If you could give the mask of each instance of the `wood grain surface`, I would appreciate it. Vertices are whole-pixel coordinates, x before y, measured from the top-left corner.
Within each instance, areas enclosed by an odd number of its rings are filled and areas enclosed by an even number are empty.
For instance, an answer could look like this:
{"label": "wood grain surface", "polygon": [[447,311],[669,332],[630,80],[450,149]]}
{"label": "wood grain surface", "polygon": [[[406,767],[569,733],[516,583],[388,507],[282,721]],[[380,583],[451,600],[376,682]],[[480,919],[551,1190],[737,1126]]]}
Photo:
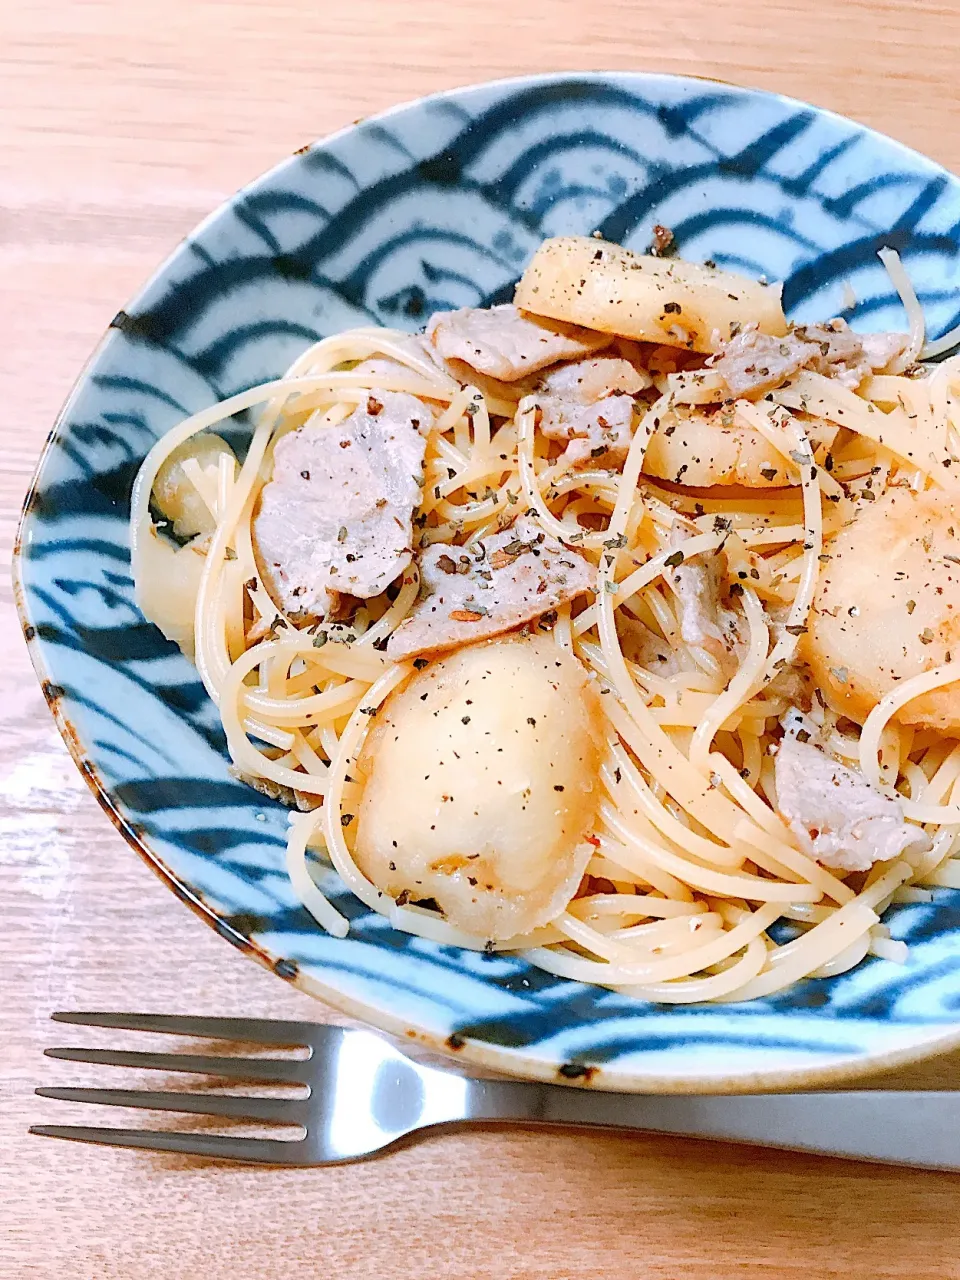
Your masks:
{"label": "wood grain surface", "polygon": [[[0,1276],[5,1280],[273,1280],[283,1275],[485,1280],[489,1277],[723,1280],[727,1277],[931,1278],[960,1276],[960,1176],[901,1171],[692,1141],[490,1131],[440,1138],[372,1163],[327,1170],[279,1172],[76,1146],[26,1136],[28,1122],[79,1120],[78,1108],[33,1097],[34,1085],[117,1079],[41,1058],[44,1045],[72,1040],[48,1022],[53,1008],[100,1008],[324,1018],[327,1011],[241,957],[185,910],[125,845],[104,817],[65,754],[29,668],[5,575],[0,589],[0,1139]],[[615,0],[203,0],[5,0],[0,5],[0,541],[8,558],[23,492],[54,415],[106,323],[187,230],[234,189],[299,146],[358,117],[442,87],[533,70],[631,68],[693,73],[774,89],[844,112],[959,168],[959,0],[678,0],[658,5]],[[952,1085],[960,1073],[958,1057],[904,1072],[898,1080]]]}

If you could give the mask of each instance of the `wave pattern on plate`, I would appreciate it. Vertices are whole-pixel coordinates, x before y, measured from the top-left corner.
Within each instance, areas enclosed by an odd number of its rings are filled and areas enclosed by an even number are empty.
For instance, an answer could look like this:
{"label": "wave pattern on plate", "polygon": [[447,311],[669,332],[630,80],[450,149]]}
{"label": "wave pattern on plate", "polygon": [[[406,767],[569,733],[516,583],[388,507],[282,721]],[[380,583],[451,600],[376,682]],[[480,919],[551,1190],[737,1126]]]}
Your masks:
{"label": "wave pattern on plate", "polygon": [[892,933],[912,945],[907,967],[874,960],[835,980],[804,982],[781,996],[744,1006],[663,1008],[554,978],[516,958],[465,953],[399,934],[343,892],[332,873],[317,872],[353,927],[346,941],[327,938],[295,900],[282,867],[286,812],[230,779],[218,720],[191,665],[139,615],[132,601],[126,526],[132,477],[152,441],[184,415],[280,372],[313,340],[351,325],[375,323],[417,329],[434,309],[508,299],[524,263],[544,235],[594,231],[643,250],[656,222],[671,226],[683,255],[785,280],[785,306],[798,320],[840,314],[865,328],[902,327],[902,313],[875,254],[886,243],[902,251],[935,335],[958,322],[960,184],[928,161],[851,123],[779,97],[667,77],[597,76],[505,82],[425,99],[316,144],[242,191],[182,245],[128,310],[120,313],[58,424],[27,505],[20,563],[25,625],[47,692],[104,803],[182,896],[211,914],[223,935],[376,1022],[415,1029],[436,1044],[451,1036],[506,1051],[499,1061],[545,1072],[569,1063],[601,1066],[609,1088],[654,1076],[679,1080],[828,1065],[904,1049],[960,1025],[960,893],[938,890],[932,903],[892,911]]}

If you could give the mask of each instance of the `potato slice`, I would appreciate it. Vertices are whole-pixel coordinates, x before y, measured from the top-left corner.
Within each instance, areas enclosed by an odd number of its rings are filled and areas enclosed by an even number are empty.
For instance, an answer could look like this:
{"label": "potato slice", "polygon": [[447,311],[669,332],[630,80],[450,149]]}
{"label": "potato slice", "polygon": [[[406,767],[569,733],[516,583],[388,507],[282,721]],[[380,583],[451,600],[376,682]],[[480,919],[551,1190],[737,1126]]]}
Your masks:
{"label": "potato slice", "polygon": [[[861,724],[877,703],[901,681],[922,674],[960,655],[960,561],[957,557],[960,502],[939,490],[916,493],[907,488],[891,488],[870,506],[864,503],[856,518],[831,541],[800,650],[825,697],[836,710]],[[956,734],[960,729],[960,684],[951,684],[911,700],[895,717],[902,723]]]}
{"label": "potato slice", "polygon": [[195,618],[196,602],[210,538],[202,535],[182,547],[177,547],[151,529],[143,536],[136,585],[137,604],[144,616],[158,627],[167,639],[176,643],[185,655],[193,661],[195,646]]}
{"label": "potato slice", "polygon": [[210,490],[215,494],[217,490],[217,471],[221,456],[227,456],[233,461],[235,473],[239,466],[231,448],[218,434],[205,432],[185,440],[169,454],[160,467],[153,485],[153,500],[160,513],[172,523],[174,532],[178,538],[190,538],[200,534],[211,534],[216,526],[216,521],[206,502],[184,467],[184,463],[196,462],[207,479]]}
{"label": "potato slice", "polygon": [[362,870],[383,891],[406,902],[433,898],[450,923],[480,938],[504,940],[544,925],[561,911],[577,889],[593,848],[589,840],[600,796],[599,767],[604,738],[599,700],[580,662],[547,636],[513,636],[461,649],[428,665],[382,705],[358,766],[368,778],[358,816],[356,859]]}
{"label": "potato slice", "polygon": [[537,316],[572,323],[602,332],[707,353],[711,352],[748,325],[757,325],[762,332],[779,337],[786,332],[779,284],[766,285],[700,264],[636,254],[617,245],[587,237],[558,237],[542,243],[516,288],[516,307]]}

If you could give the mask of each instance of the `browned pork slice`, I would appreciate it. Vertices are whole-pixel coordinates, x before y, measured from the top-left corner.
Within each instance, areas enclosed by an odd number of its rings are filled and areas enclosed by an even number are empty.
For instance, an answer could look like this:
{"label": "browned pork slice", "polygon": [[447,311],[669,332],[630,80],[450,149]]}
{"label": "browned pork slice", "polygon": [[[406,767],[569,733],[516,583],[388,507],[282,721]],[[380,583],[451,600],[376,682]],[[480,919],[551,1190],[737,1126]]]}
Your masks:
{"label": "browned pork slice", "polygon": [[511,528],[481,539],[465,548],[434,543],[420,558],[421,590],[430,593],[420,600],[388,640],[387,654],[398,660],[495,636],[523,625],[594,587],[596,573],[590,562],[545,533],[534,520],[522,516]]}
{"label": "browned pork slice", "polygon": [[696,556],[669,570],[666,576],[676,595],[680,608],[680,622],[681,636],[685,643],[712,651],[719,657],[722,651],[724,638],[719,624],[719,576],[714,565],[701,556]]}
{"label": "browned pork slice", "polygon": [[806,366],[825,376],[831,377],[850,389],[855,389],[865,377],[881,370],[903,352],[908,340],[907,335],[894,333],[863,335],[856,333],[841,319],[834,319],[823,324],[802,326],[795,329],[794,334],[797,338],[817,346],[818,353]]}
{"label": "browned pork slice", "polygon": [[765,393],[777,386],[819,355],[819,348],[812,342],[803,341],[794,334],[788,334],[782,337],[772,337],[749,327],[726,343],[712,362],[712,369],[721,376],[731,395],[735,397]]}
{"label": "browned pork slice", "polygon": [[376,391],[338,426],[305,425],[276,444],[272,479],[264,486],[254,526],[257,553],[265,582],[276,603],[286,611],[324,617],[337,607],[340,592],[366,599],[381,593],[412,561],[412,514],[420,500],[426,435],[434,419],[431,410],[415,397],[402,393]]}
{"label": "browned pork slice", "polygon": [[[678,600],[681,637],[686,644],[702,648],[713,655],[725,669],[735,666],[745,642],[741,632],[741,620],[738,614],[721,606],[721,583],[727,564],[724,551],[690,556],[668,566],[664,576]],[[686,530],[674,529],[670,542],[676,549],[674,555],[684,556],[683,546],[689,535]]]}
{"label": "browned pork slice", "polygon": [[892,860],[906,851],[924,852],[932,846],[923,829],[905,821],[901,805],[876,789],[856,770],[836,762],[817,747],[788,736],[780,745],[775,759],[775,785],[778,809],[805,852],[825,866],[848,871],[867,871],[875,862]]}
{"label": "browned pork slice", "polygon": [[627,360],[609,356],[600,356],[562,365],[546,373],[539,384],[536,397],[541,412],[540,431],[549,438],[568,442],[563,458],[574,466],[595,459],[602,459],[600,465],[619,464],[625,459],[632,439],[634,409],[633,396],[650,384],[649,378],[639,373]]}
{"label": "browned pork slice", "polygon": [[473,369],[504,382],[513,382],[559,361],[573,359],[599,350],[614,341],[612,335],[598,333],[574,325],[540,319],[521,312],[510,303],[489,308],[468,308],[436,313],[426,325],[425,336],[442,358],[461,361]]}
{"label": "browned pork slice", "polygon": [[616,628],[624,657],[629,661],[662,678],[673,676],[683,669],[680,659],[669,643],[638,619],[626,615],[624,609],[619,609],[616,615]]}
{"label": "browned pork slice", "polygon": [[907,336],[897,333],[861,335],[850,329],[843,319],[834,319],[821,324],[794,327],[786,336],[777,338],[761,333],[755,327],[746,329],[726,343],[711,363],[714,371],[722,377],[731,395],[737,396],[765,394],[804,367],[834,379],[854,390],[865,377],[884,368],[906,348]]}
{"label": "browned pork slice", "polygon": [[864,357],[872,373],[882,373],[892,361],[903,354],[909,343],[909,335],[895,332],[858,335],[862,344]]}
{"label": "browned pork slice", "polygon": [[402,334],[390,333],[390,343],[406,355],[410,363],[404,363],[393,354],[375,353],[358,362],[352,371],[370,377],[372,386],[380,385],[379,380],[401,377],[436,376],[436,371],[446,372],[437,360],[435,351],[422,334]]}

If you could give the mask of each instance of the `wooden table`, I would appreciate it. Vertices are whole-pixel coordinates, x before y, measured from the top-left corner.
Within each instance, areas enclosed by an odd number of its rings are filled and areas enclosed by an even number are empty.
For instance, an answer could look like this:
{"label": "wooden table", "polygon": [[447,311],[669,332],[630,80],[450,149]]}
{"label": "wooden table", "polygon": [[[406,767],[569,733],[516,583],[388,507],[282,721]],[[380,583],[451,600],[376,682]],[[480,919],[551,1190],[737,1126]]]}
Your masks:
{"label": "wooden table", "polygon": [[[7,585],[2,585],[0,796],[0,1278],[82,1280],[272,1280],[285,1274],[479,1280],[487,1277],[711,1280],[738,1277],[960,1277],[960,1178],[686,1141],[492,1131],[434,1140],[375,1163],[322,1171],[270,1171],[60,1144],[26,1136],[28,1122],[74,1119],[70,1107],[32,1097],[34,1085],[95,1078],[40,1057],[43,1046],[64,1039],[47,1021],[53,1008],[111,1008],[323,1018],[325,1010],[243,959],[188,913],[133,854],[107,822],[67,757],[32,678]],[[615,0],[250,0],[7,0],[0,7],[0,398],[3,549],[9,554],[20,500],[55,412],[108,320],[187,230],[234,189],[298,146],[360,116],[435,89],[528,70],[639,68],[695,73],[776,89],[849,114],[960,168],[959,0],[675,0],[662,6]],[[956,1082],[960,1058],[903,1073],[900,1080]]]}

